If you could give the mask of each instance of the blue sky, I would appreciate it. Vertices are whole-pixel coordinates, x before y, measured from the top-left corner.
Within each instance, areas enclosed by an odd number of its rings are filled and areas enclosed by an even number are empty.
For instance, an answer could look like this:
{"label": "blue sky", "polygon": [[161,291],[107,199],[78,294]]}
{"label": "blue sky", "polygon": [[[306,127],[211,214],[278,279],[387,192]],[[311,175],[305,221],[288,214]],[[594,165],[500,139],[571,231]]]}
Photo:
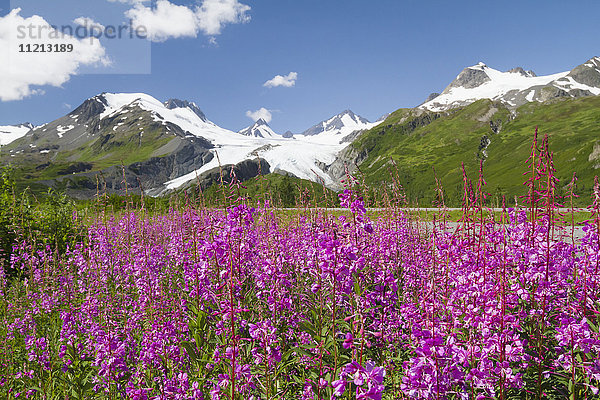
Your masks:
{"label": "blue sky", "polygon": [[[533,70],[539,75],[565,71],[599,54],[600,1],[502,1],[322,0],[238,0],[252,9],[246,12],[249,22],[225,24],[218,34],[208,35],[201,31],[195,37],[173,38],[151,44],[146,40],[133,46],[139,52],[132,56],[123,43],[102,42],[114,64],[108,68],[85,67],[58,87],[47,85],[33,88],[44,91],[18,100],[0,101],[0,125],[30,122],[40,124],[62,116],[88,98],[102,92],[145,92],[161,100],[177,98],[195,101],[211,120],[227,129],[238,130],[252,123],[245,112],[265,108],[271,110],[273,130],[281,133],[287,130],[298,132],[347,108],[371,120],[402,107],[415,107],[432,92],[439,92],[465,67],[481,61],[496,69],[505,70],[518,66]],[[0,0],[0,17],[10,8],[20,7],[22,18],[37,14],[53,25],[67,24],[78,16],[88,17],[106,25],[127,21],[123,14],[133,5],[103,0],[14,0],[10,3]],[[265,82],[277,75],[285,75],[297,71],[298,77],[294,87],[263,87]],[[202,1],[170,1],[191,8],[201,5]],[[118,74],[136,68],[150,74]]]}

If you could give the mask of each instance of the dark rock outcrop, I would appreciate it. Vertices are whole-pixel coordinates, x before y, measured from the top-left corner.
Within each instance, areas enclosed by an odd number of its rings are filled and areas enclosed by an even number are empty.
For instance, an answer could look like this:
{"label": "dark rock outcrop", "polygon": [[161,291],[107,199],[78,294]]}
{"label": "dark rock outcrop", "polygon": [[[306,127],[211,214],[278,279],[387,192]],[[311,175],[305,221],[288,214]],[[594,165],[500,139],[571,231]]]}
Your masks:
{"label": "dark rock outcrop", "polygon": [[75,110],[68,114],[70,116],[76,116],[76,120],[78,123],[82,123],[100,115],[104,111],[107,106],[106,100],[103,95],[98,95],[86,100],[78,107]]}
{"label": "dark rock outcrop", "polygon": [[516,73],[523,76],[530,77],[535,77],[537,76],[534,71],[530,70],[527,71],[525,70],[521,67],[515,67],[517,68],[513,68],[507,72],[514,73]]}

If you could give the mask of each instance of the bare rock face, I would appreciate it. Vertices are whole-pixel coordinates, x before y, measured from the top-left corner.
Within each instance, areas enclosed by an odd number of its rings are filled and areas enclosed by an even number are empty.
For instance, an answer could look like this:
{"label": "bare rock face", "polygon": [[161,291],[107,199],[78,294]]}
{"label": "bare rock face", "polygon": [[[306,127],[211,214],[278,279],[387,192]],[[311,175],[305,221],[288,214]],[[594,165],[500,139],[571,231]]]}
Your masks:
{"label": "bare rock face", "polygon": [[594,57],[585,63],[578,66],[571,71],[567,76],[572,78],[577,82],[588,86],[595,87],[600,87],[600,57]]}
{"label": "bare rock face", "polygon": [[594,168],[599,170],[600,166],[600,143],[595,143],[593,147],[592,154],[591,152],[588,158],[589,163],[590,162],[594,162],[595,163]]}
{"label": "bare rock face", "polygon": [[513,68],[507,72],[511,73],[515,73],[526,77],[535,77],[537,76],[534,71],[530,70],[527,71],[525,70],[521,67],[515,67],[517,68]]}
{"label": "bare rock face", "polygon": [[[359,151],[351,146],[346,146],[337,156],[334,162],[330,165],[324,166],[326,165],[319,166],[322,170],[330,175],[337,182],[346,175],[346,171],[352,175],[356,171],[358,166],[365,160],[368,155],[368,150]],[[342,187],[340,183],[335,189],[341,189]]]}
{"label": "bare rock face", "polygon": [[475,66],[466,68],[457,76],[457,77],[441,94],[447,94],[452,88],[456,88],[460,87],[469,89],[477,87],[491,80],[484,70],[486,68],[486,64],[480,63]]}
{"label": "bare rock face", "polygon": [[542,87],[539,93],[538,101],[544,102],[554,98],[563,97],[570,97],[569,93],[562,89],[552,86],[546,86]]}

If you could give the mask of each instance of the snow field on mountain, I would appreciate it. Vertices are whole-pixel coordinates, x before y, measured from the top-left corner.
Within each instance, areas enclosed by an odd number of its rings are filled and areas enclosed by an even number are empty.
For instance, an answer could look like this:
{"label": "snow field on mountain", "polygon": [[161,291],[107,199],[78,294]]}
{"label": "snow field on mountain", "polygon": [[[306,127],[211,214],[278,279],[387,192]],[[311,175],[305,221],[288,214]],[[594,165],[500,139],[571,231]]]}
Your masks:
{"label": "snow field on mountain", "polygon": [[12,126],[0,126],[0,145],[6,145],[24,136],[30,131],[30,127],[21,125],[19,126]]}

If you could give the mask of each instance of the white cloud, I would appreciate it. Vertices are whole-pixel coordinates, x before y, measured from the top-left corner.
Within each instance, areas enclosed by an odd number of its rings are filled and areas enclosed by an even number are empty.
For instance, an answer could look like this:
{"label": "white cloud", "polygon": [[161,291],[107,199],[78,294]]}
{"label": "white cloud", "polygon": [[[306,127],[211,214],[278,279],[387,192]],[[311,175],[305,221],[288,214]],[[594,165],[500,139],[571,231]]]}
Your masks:
{"label": "white cloud", "polygon": [[171,38],[192,37],[197,37],[200,32],[213,37],[220,34],[224,26],[228,24],[243,23],[249,21],[250,17],[247,13],[250,7],[235,0],[204,0],[201,5],[191,8],[186,6],[173,4],[167,0],[158,0],[154,8],[138,3],[124,14],[131,19],[134,27],[142,27],[146,29],[149,39],[156,42],[161,42]]}
{"label": "white cloud", "polygon": [[295,86],[296,81],[298,77],[298,72],[290,72],[287,76],[277,75],[273,78],[264,83],[263,86],[270,88],[281,86],[284,87],[291,87]]}
{"label": "white cloud", "polygon": [[196,14],[199,28],[204,34],[212,36],[219,35],[224,25],[229,24],[244,23],[250,21],[250,16],[246,14],[251,8],[247,5],[238,2],[238,0],[204,0],[201,6],[196,9]]}
{"label": "white cloud", "polygon": [[159,0],[156,4],[156,8],[152,8],[140,5],[127,11],[126,16],[132,20],[132,23],[135,28],[145,28],[148,33],[148,37],[153,41],[160,42],[164,41],[170,38],[193,37],[197,37],[197,26],[194,11],[187,7],[173,4],[166,0]]}
{"label": "white cloud", "polygon": [[[96,38],[77,39],[54,30],[42,17],[35,15],[26,19],[19,15],[21,9],[17,8],[4,17],[0,17],[0,83],[0,101],[20,100],[31,95],[44,93],[38,86],[52,86],[59,87],[76,74],[80,66],[85,65],[103,64],[107,66],[109,62],[104,48]],[[33,50],[34,46],[41,43],[54,46],[73,45],[72,52],[20,52],[20,46],[23,45],[23,50]]]}
{"label": "white cloud", "polygon": [[262,118],[263,119],[268,123],[270,123],[272,119],[272,115],[271,111],[263,107],[258,110],[254,111],[250,111],[250,110],[246,112],[246,116],[256,122],[257,121]]}
{"label": "white cloud", "polygon": [[105,31],[105,26],[97,22],[90,18],[86,17],[79,17],[72,21],[76,24],[87,28],[90,33],[91,36],[94,36],[94,34],[98,35]]}

